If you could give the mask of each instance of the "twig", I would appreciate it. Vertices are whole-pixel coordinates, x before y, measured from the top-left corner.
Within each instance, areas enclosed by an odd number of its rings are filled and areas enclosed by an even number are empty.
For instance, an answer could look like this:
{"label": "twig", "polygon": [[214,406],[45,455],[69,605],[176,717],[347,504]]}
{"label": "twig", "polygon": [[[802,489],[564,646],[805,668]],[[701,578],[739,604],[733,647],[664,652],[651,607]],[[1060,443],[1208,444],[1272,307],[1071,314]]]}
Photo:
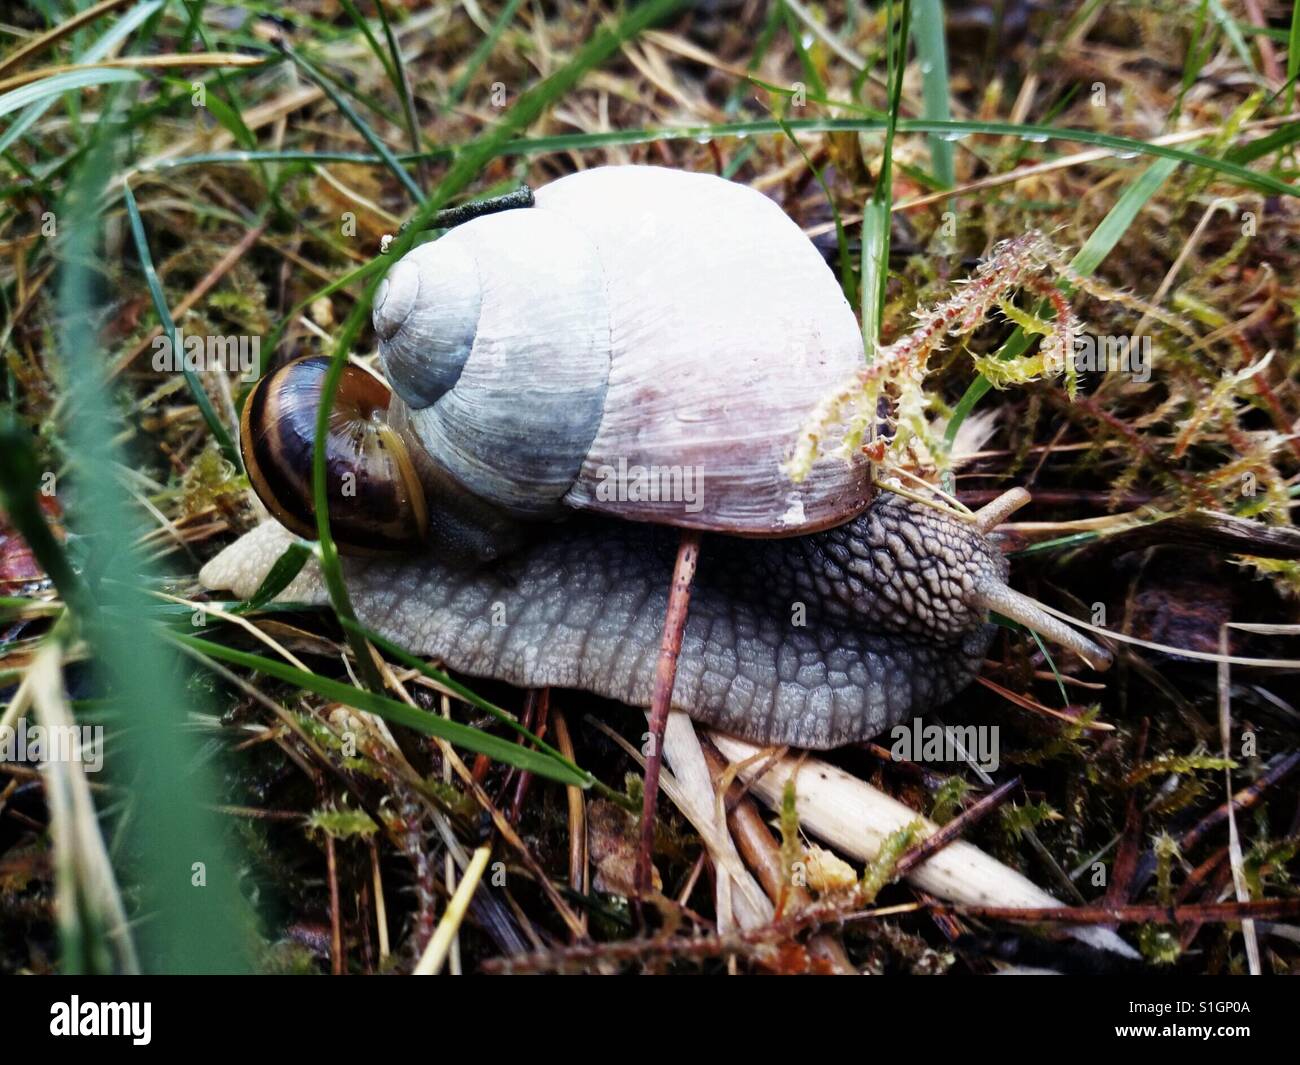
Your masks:
{"label": "twig", "polygon": [[[1086,906],[1028,909],[936,903],[932,908],[937,912],[954,915],[1020,922],[1035,922],[1074,925],[1093,925],[1113,923],[1155,923],[1178,924],[1191,921],[1206,923],[1225,923],[1249,919],[1286,919],[1300,917],[1300,898],[1200,904],[1190,906],[1150,904],[1115,906]],[[844,920],[849,921],[878,915],[870,912],[846,915]]]}
{"label": "twig", "polygon": [[[1232,797],[1231,805],[1236,813],[1252,808],[1259,802],[1266,790],[1280,782],[1300,765],[1300,750],[1294,750],[1284,756],[1279,756],[1260,778],[1247,787],[1240,790]],[[1229,805],[1227,801],[1205,816],[1179,839],[1179,849],[1184,854],[1188,853],[1210,832],[1227,818]],[[1140,891],[1154,874],[1155,862],[1153,854],[1148,850],[1141,863],[1134,891]]]}
{"label": "twig", "polygon": [[[800,886],[789,881],[782,863],[778,844],[756,804],[746,796],[741,782],[733,780],[726,794],[727,815],[726,821],[738,850],[757,877],[764,890],[777,908],[777,916],[787,909],[802,909],[812,902],[811,896]],[[830,933],[817,933],[810,937],[807,946],[810,954],[838,974],[851,974],[856,972],[840,940]],[[701,746],[716,786],[720,785],[727,768],[726,760],[707,739],[702,739]]]}
{"label": "twig", "polygon": [[918,844],[904,853],[895,864],[893,874],[895,878],[901,877],[945,847],[959,838],[1003,804],[1006,799],[1021,783],[1020,778],[1016,777],[1004,783],[983,797]]}
{"label": "twig", "polygon": [[648,895],[650,890],[656,808],[663,755],[663,742],[690,600],[691,589],[699,553],[701,535],[698,530],[684,529],[679,543],[668,600],[663,635],[652,695],[650,719],[651,748],[648,753],[645,776],[640,845],[635,871],[634,886],[639,895]]}
{"label": "twig", "polygon": [[[1132,887],[1136,872],[1140,852],[1143,812],[1138,802],[1138,789],[1135,784],[1130,790],[1120,844],[1114,860],[1111,881],[1103,900],[1104,904],[1110,906],[1123,905],[1133,897]],[[1138,735],[1134,745],[1133,764],[1140,764],[1145,756],[1150,724],[1150,717],[1144,717],[1140,725]]]}
{"label": "twig", "polygon": [[372,842],[370,846],[370,854],[372,871],[375,917],[378,939],[379,962],[381,967],[389,956],[390,950],[385,898],[377,845]]}

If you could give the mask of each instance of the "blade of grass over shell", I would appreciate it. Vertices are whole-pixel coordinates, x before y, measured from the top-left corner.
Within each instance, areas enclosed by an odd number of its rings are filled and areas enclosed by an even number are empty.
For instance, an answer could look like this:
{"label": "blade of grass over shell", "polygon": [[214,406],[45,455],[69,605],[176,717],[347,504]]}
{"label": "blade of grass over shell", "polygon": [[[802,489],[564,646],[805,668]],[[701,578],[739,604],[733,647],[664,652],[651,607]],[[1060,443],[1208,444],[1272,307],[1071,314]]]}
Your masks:
{"label": "blade of grass over shell", "polygon": [[[201,660],[212,659],[259,672],[329,699],[381,717],[385,720],[446,741],[458,747],[565,784],[586,787],[591,785],[592,777],[559,755],[533,749],[484,731],[450,720],[379,693],[364,690],[353,685],[304,671],[272,659],[234,649],[212,641],[182,633],[172,633],[169,638],[196,655]],[[508,722],[508,715],[498,710]]]}
{"label": "blade of grass over shell", "polygon": [[161,282],[154,267],[139,209],[129,185],[123,184],[123,196],[142,272],[161,325],[170,345],[173,357],[178,360],[197,407],[226,458],[234,464],[236,469],[242,470],[242,463],[238,450],[211,402],[195,370],[189,366],[182,349]]}
{"label": "blade of grass over shell", "polygon": [[[521,95],[492,129],[458,151],[452,166],[429,198],[417,197],[417,212],[390,247],[387,262],[395,262],[415,243],[420,231],[447,201],[470,183],[515,135],[542,115],[557,100],[571,90],[588,71],[611,56],[640,31],[682,6],[685,0],[649,0],[627,13],[615,27],[600,29],[564,67]],[[383,687],[348,596],[337,548],[329,526],[326,450],[330,415],[348,355],[363,326],[380,280],[377,276],[368,282],[364,297],[356,303],[339,331],[330,365],[323,382],[316,422],[312,469],[313,491],[321,572],[332,603],[356,657],[364,682],[375,692]]]}

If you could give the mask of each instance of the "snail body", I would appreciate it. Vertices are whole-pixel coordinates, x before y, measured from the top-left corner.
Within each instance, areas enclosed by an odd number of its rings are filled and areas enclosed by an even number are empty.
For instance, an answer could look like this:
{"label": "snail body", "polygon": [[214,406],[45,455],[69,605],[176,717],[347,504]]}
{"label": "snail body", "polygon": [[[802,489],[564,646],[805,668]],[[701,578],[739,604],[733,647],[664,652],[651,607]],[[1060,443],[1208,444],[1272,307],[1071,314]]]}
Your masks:
{"label": "snail body", "polygon": [[[1109,655],[1006,586],[1007,565],[988,533],[1025,493],[966,520],[885,492],[872,498],[870,463],[824,458],[796,485],[781,470],[812,409],[863,364],[858,325],[827,266],[796,226],[765,196],[720,179],[646,167],[616,167],[574,174],[536,192],[536,206],[476,219],[411,252],[393,267],[376,297],[374,322],[391,398],[384,407],[366,373],[354,370],[365,398],[336,397],[344,412],[327,448],[327,494],[341,545],[375,557],[345,558],[345,575],[360,621],[399,643],[463,672],[529,687],[573,686],[643,707],[650,699],[679,526],[706,530],[672,701],[695,718],[754,741],[820,748],[861,740],[951,697],[974,677],[993,637],[990,606],[1073,648],[1102,668]],[[241,444],[252,482],[281,526],[311,534],[310,434],[324,361],[307,359],[285,366],[260,384],[246,404]],[[200,575],[205,585],[251,595],[288,542],[284,530],[269,522],[218,556]],[[694,491],[646,492],[674,472],[699,478]],[[322,599],[319,581],[305,573],[285,596]],[[627,471],[645,471],[649,484],[629,485]]]}
{"label": "snail body", "polygon": [[[843,526],[791,540],[704,537],[673,690],[673,705],[695,719],[750,740],[821,749],[865,739],[951,698],[975,676],[997,628],[986,622],[980,589],[1004,582],[1008,566],[995,545],[977,527],[884,492],[865,511]],[[417,653],[438,659],[461,674],[497,678],[518,686],[580,688],[631,705],[649,706],[677,539],[671,528],[584,515],[496,563],[461,566],[428,552],[400,557],[344,559],[345,580],[361,623]],[[250,596],[290,541],[283,528],[268,521],[208,564],[200,577],[207,586]],[[301,574],[283,595],[293,601],[328,602],[315,570]]]}

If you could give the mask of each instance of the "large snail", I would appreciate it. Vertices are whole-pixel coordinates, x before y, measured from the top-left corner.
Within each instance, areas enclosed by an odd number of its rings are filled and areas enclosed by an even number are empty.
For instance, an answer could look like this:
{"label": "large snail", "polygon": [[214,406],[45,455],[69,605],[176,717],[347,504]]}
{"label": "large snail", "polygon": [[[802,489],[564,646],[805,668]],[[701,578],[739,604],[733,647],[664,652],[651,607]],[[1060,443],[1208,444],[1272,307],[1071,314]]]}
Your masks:
{"label": "large snail", "polygon": [[[346,581],[362,623],[456,670],[527,686],[575,686],[634,705],[649,705],[679,526],[706,530],[672,701],[695,718],[751,740],[821,749],[860,740],[952,697],[974,677],[994,635],[990,607],[1079,652],[1095,668],[1106,668],[1110,655],[1006,586],[1008,566],[987,533],[1025,494],[1015,492],[967,522],[888,492],[872,495],[870,463],[824,458],[796,485],[781,468],[818,401],[863,365],[862,341],[855,318],[819,253],[779,208],[754,190],[713,177],[650,167],[609,167],[572,175],[538,190],[534,206],[478,218],[411,252],[393,267],[377,295],[373,318],[391,396],[363,369],[350,368],[338,395],[328,448],[331,524],[345,551]],[[245,405],[241,444],[254,488],[281,525],[313,536],[309,486],[311,442],[325,360],[303,358],[266,377]],[[217,556],[200,574],[204,585],[250,596],[289,540],[280,524],[266,523]],[[321,597],[318,580],[303,574],[285,595]]]}

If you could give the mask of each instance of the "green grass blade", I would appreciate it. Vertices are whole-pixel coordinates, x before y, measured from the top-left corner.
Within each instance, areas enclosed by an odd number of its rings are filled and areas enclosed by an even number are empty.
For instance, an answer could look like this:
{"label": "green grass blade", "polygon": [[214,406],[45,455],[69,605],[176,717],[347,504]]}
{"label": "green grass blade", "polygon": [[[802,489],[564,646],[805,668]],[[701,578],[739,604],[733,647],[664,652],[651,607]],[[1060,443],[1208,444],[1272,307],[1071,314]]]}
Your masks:
{"label": "green grass blade", "polygon": [[1258,73],[1254,59],[1249,47],[1242,34],[1239,26],[1223,6],[1222,0],[1209,0],[1209,8],[1214,19],[1218,23],[1239,57],[1248,70],[1258,78]]}
{"label": "green grass blade", "polygon": [[[1277,195],[1300,196],[1300,187],[1245,168],[1231,160],[1231,153],[1222,159],[1176,148],[1093,131],[984,121],[935,121],[923,119],[899,119],[897,133],[982,134],[1039,142],[1050,138],[1110,150],[1123,157],[1143,155],[1173,160],[1216,172],[1237,185]],[[503,140],[492,145],[490,157],[587,151],[602,148],[712,138],[785,135],[780,124],[772,120],[748,121],[655,129],[618,130]],[[199,164],[242,164],[260,161],[345,162],[386,165],[380,157],[351,153],[284,152],[216,152],[160,161],[150,168],[158,171]],[[821,133],[838,131],[879,132],[887,123],[881,118],[817,118],[787,121],[787,126],[796,133]],[[419,159],[444,160],[450,157],[446,149],[437,149],[424,153],[398,157],[407,162]]]}
{"label": "green grass blade", "polygon": [[[163,6],[164,0],[149,0],[128,12],[115,22],[94,44],[74,57],[74,62],[78,64],[96,63],[111,53],[132,33]],[[48,97],[29,106],[0,137],[0,153],[4,152],[36,122],[40,119],[55,101],[55,97]]]}
{"label": "green grass blade", "polygon": [[1163,159],[1156,162],[1126,188],[1071,262],[1071,268],[1081,274],[1088,275],[1094,272],[1107,255],[1113,250],[1144,207],[1178,167],[1178,161]]}
{"label": "green grass blade", "polygon": [[242,609],[249,611],[258,610],[276,598],[297,576],[313,554],[312,545],[302,541],[295,541],[289,545],[273,565],[267,575]]}
{"label": "green grass blade", "polygon": [[895,21],[893,0],[887,7],[887,46],[890,105],[885,124],[885,135],[881,168],[872,197],[864,207],[861,231],[862,254],[861,263],[861,310],[865,357],[868,363],[873,362],[880,342],[889,268],[889,254],[892,219],[892,155],[898,120],[909,38],[910,0],[904,0],[900,17]]}
{"label": "green grass blade", "polygon": [[463,70],[449,91],[445,104],[446,108],[451,109],[460,101],[474,76],[491,54],[501,36],[513,20],[522,0],[508,0],[500,15],[490,28],[490,31],[470,55]]}
{"label": "green grass blade", "polygon": [[212,404],[196,372],[186,362],[160,280],[153,263],[139,210],[129,184],[123,183],[123,196],[142,271],[156,311],[175,357],[179,359],[183,374],[203,418],[227,459],[242,471],[242,463],[238,450]]}
{"label": "green grass blade", "polygon": [[[411,90],[411,85],[399,44],[393,31],[383,0],[375,0],[377,10],[385,37],[386,44],[392,61],[393,78],[402,106],[403,114],[412,151],[417,152],[421,149],[422,142]],[[420,162],[418,171],[423,179],[424,173],[424,164]]]}
{"label": "green grass blade", "polygon": [[1290,86],[1291,110],[1295,111],[1297,96],[1296,80],[1300,75],[1300,0],[1294,0],[1293,9],[1289,32],[1287,62],[1287,76]]}
{"label": "green grass blade", "polygon": [[384,69],[386,75],[400,96],[403,92],[402,81],[390,55],[380,43],[367,22],[351,0],[339,0],[340,4],[364,37],[371,51]]}
{"label": "green grass blade", "polygon": [[408,191],[415,203],[422,203],[426,197],[405,167],[321,71],[288,43],[282,45],[284,53],[302,70],[309,79],[324,91],[331,101],[383,161]]}
{"label": "green grass blade", "polygon": [[135,544],[136,522],[117,475],[123,461],[115,440],[120,426],[96,333],[95,266],[104,227],[100,204],[114,166],[107,144],[116,131],[106,116],[95,129],[96,144],[84,159],[58,209],[68,221],[57,290],[57,356],[66,385],[63,430],[76,491],[67,495],[69,528],[78,535],[88,554],[85,570],[96,574],[92,600],[78,615],[82,635],[90,646],[94,684],[131,709],[130,726],[120,735],[104,769],[131,797],[115,836],[116,867],[143,919],[135,929],[145,971],[182,972],[227,972],[245,969],[253,928],[239,891],[242,864],[231,859],[209,807],[216,801],[215,775],[194,746],[186,727],[186,712],[203,714],[203,697],[182,684],[179,660],[155,635],[146,588],[154,581]]}
{"label": "green grass blade", "polygon": [[229,648],[221,644],[183,633],[172,633],[170,639],[198,655],[262,673],[335,701],[378,716],[385,720],[446,741],[462,749],[485,755],[495,760],[564,784],[586,787],[592,782],[589,775],[546,753],[416,708],[398,700],[345,683],[304,671],[275,660]]}
{"label": "green grass blade", "polygon": [[25,85],[0,95],[0,117],[29,106],[77,89],[116,83],[122,83],[142,80],[140,74],[134,70],[115,68],[94,68],[56,74]]}
{"label": "green grass blade", "polygon": [[[951,119],[949,74],[942,0],[916,0],[913,31],[917,55],[921,65],[924,118],[945,122]],[[929,145],[933,174],[942,187],[949,188],[955,183],[954,144],[937,135],[930,135]]]}

